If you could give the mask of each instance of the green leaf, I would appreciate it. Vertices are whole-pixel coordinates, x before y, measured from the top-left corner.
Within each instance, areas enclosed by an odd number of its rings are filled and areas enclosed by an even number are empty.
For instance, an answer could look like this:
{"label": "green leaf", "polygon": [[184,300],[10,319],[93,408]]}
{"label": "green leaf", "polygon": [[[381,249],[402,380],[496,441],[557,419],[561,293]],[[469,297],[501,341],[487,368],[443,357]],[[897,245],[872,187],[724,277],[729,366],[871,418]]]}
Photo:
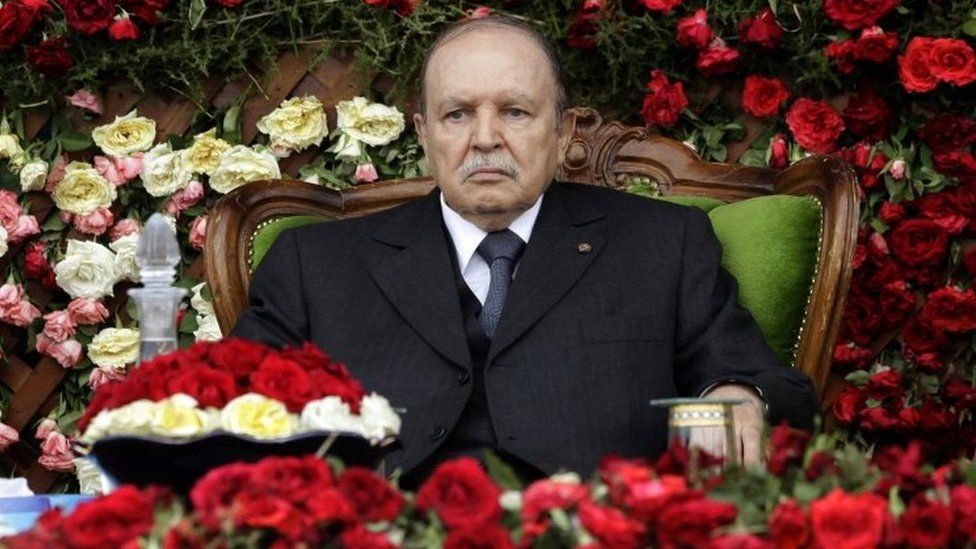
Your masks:
{"label": "green leaf", "polygon": [[84,150],[94,146],[90,136],[72,131],[65,131],[57,137],[65,151],[72,152]]}
{"label": "green leaf", "polygon": [[870,375],[867,371],[863,370],[857,370],[845,376],[845,380],[859,387],[866,385],[870,377]]}
{"label": "green leaf", "polygon": [[191,0],[189,10],[188,18],[190,25],[190,30],[195,30],[200,23],[206,10],[206,5],[205,0]]}
{"label": "green leaf", "polygon": [[936,394],[940,391],[941,384],[938,376],[933,375],[921,374],[918,378],[920,385],[927,394]]}
{"label": "green leaf", "polygon": [[63,230],[66,226],[63,220],[57,215],[51,215],[42,225],[41,229],[45,232],[57,232]]}
{"label": "green leaf", "polygon": [[228,109],[224,116],[222,127],[222,138],[233,144],[239,143],[241,139],[240,132],[240,124],[241,104],[235,104]]}
{"label": "green leaf", "polygon": [[507,490],[521,490],[522,484],[513,469],[496,454],[489,450],[484,451],[486,466],[489,474],[502,489]]}
{"label": "green leaf", "polygon": [[970,20],[963,24],[961,28],[962,32],[970,36],[976,37],[976,20]]}
{"label": "green leaf", "polygon": [[905,512],[905,506],[899,494],[899,490],[898,486],[892,486],[889,492],[888,496],[889,508],[893,517],[897,519]]}
{"label": "green leaf", "polygon": [[186,334],[191,334],[199,328],[198,320],[197,319],[197,315],[192,313],[185,314],[181,323],[179,327],[179,332]]}

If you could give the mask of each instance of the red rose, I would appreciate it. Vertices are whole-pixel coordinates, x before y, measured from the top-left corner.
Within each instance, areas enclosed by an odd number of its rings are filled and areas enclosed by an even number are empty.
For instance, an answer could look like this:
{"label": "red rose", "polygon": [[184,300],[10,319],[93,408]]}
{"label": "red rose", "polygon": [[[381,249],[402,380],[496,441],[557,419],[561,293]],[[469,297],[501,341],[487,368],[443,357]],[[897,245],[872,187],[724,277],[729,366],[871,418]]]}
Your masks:
{"label": "red rose", "polygon": [[865,389],[869,398],[880,401],[890,397],[896,397],[902,394],[902,376],[897,370],[884,370],[876,373],[869,378],[867,385]]}
{"label": "red rose", "polygon": [[629,518],[621,510],[600,506],[590,501],[584,501],[580,504],[579,516],[581,523],[585,529],[605,546],[624,549],[644,547],[647,543],[647,530],[644,524]]}
{"label": "red rose", "polygon": [[139,537],[148,534],[152,528],[156,501],[152,492],[144,492],[133,486],[126,485],[101,498],[80,504],[65,520],[63,526],[66,545],[78,549],[110,547],[120,547],[135,540]]}
{"label": "red rose", "polygon": [[190,493],[190,498],[194,509],[202,524],[213,529],[219,528],[221,522],[230,517],[230,506],[239,492],[247,487],[254,466],[251,464],[235,463],[211,470],[200,480],[195,484]]}
{"label": "red rose", "polygon": [[778,133],[771,138],[768,152],[769,162],[768,160],[769,167],[776,169],[782,169],[788,166],[790,162],[789,157],[789,148],[784,134]]}
{"label": "red rose", "polygon": [[132,20],[128,17],[122,17],[113,21],[108,30],[109,37],[115,41],[126,41],[137,40],[140,36],[140,30]]}
{"label": "red rose", "polygon": [[850,290],[844,313],[843,323],[843,335],[861,346],[868,346],[880,330],[882,312],[875,296],[854,284]]}
{"label": "red rose", "polygon": [[296,540],[301,539],[306,530],[309,522],[289,500],[272,493],[265,493],[245,487],[235,498],[231,508],[234,526],[244,526],[257,529],[272,529],[289,539]]}
{"label": "red rose", "polygon": [[754,44],[767,49],[773,49],[778,46],[782,38],[783,30],[776,20],[776,16],[770,8],[766,7],[757,14],[746,17],[740,23],[738,29],[742,43]]}
{"label": "red rose", "polygon": [[839,422],[844,425],[851,425],[865,408],[866,397],[861,390],[853,386],[849,386],[842,392],[832,406],[832,412]]}
{"label": "red rose", "polygon": [[952,333],[961,333],[976,330],[976,290],[971,289],[963,291],[951,286],[947,286],[930,293],[921,315],[930,320],[934,327]]}
{"label": "red rose", "polygon": [[0,9],[0,51],[8,50],[19,44],[31,29],[38,13],[20,0],[12,0],[1,4]]}
{"label": "red rose", "polygon": [[539,521],[547,517],[550,510],[557,509],[568,510],[575,506],[588,495],[588,489],[584,485],[553,481],[548,479],[541,479],[528,486],[523,493],[523,504],[520,512],[523,522],[528,523]]}
{"label": "red rose", "polygon": [[911,355],[917,355],[937,350],[943,348],[949,343],[944,330],[934,326],[929,318],[921,316],[915,316],[908,323],[902,331],[901,336],[902,340],[906,347],[906,351]]}
{"label": "red rose", "polygon": [[272,349],[268,346],[258,343],[236,338],[228,338],[221,341],[217,344],[203,345],[199,344],[190,349],[198,348],[205,351],[209,360],[216,368],[231,372],[237,379],[245,379],[258,368],[264,358]]}
{"label": "red rose", "polygon": [[200,407],[209,407],[222,408],[231,400],[240,395],[233,377],[228,373],[207,367],[188,368],[169,381],[166,388],[169,394],[184,393],[196,399]]}
{"label": "red rose", "polygon": [[369,532],[362,524],[357,523],[344,529],[339,537],[339,545],[344,549],[395,549],[397,546],[392,543],[387,535],[380,533]]}
{"label": "red rose", "polygon": [[934,76],[943,81],[951,83],[957,86],[964,86],[976,81],[976,54],[970,46],[964,40],[951,38],[937,38],[932,41],[928,54],[931,65],[931,71]]}
{"label": "red rose", "polygon": [[471,527],[450,531],[444,543],[444,549],[514,549],[515,546],[507,529],[497,525],[487,525],[479,527]]}
{"label": "red rose", "polygon": [[801,464],[807,445],[810,440],[810,435],[805,432],[790,428],[785,423],[773,429],[770,436],[771,453],[767,463],[768,470],[778,476],[783,475],[790,466]]}
{"label": "red rose", "polygon": [[121,7],[134,19],[154,27],[159,21],[159,12],[163,11],[169,6],[170,0],[120,0]]}
{"label": "red rose", "polygon": [[308,527],[313,528],[314,524],[333,521],[342,522],[350,522],[355,520],[355,513],[351,505],[337,488],[327,488],[313,491],[302,503],[303,514],[311,518]]}
{"label": "red rose", "polygon": [[832,20],[850,31],[863,27],[873,25],[895,8],[900,0],[825,0],[823,5],[826,15]]}
{"label": "red rose", "polygon": [[906,214],[905,208],[900,204],[888,201],[884,201],[881,205],[878,213],[880,218],[887,224],[893,224],[902,219]]}
{"label": "red rose", "polygon": [[285,496],[292,502],[303,502],[316,493],[334,487],[335,483],[328,465],[323,460],[313,456],[305,457],[276,457],[264,459],[256,464],[252,470],[250,483],[255,486],[259,486],[261,491]]}
{"label": "red rose", "polygon": [[967,409],[976,406],[976,388],[967,380],[958,375],[954,375],[943,383],[941,390],[942,396],[947,403],[958,409]]}
{"label": "red rose", "polygon": [[941,263],[944,259],[948,248],[948,235],[945,230],[933,221],[926,219],[911,219],[899,223],[894,230],[888,233],[890,248],[894,256],[906,264],[911,265],[933,265]]}
{"label": "red rose", "polygon": [[709,540],[707,545],[707,549],[773,549],[774,547],[771,543],[761,538],[751,534],[725,534]]}
{"label": "red rose", "polygon": [[970,542],[976,541],[976,513],[973,513],[973,509],[976,509],[976,488],[964,485],[960,485],[953,488],[951,492],[951,506],[955,520],[955,541],[961,545],[964,545]]}
{"label": "red rose", "polygon": [[812,481],[827,475],[839,475],[840,471],[833,456],[827,451],[818,451],[811,455],[808,466],[805,472],[805,477],[808,481]]}
{"label": "red rose", "polygon": [[704,498],[700,498],[680,502],[669,505],[661,513],[658,518],[657,529],[658,540],[662,546],[701,546],[708,542],[714,529],[733,523],[738,513],[737,507],[731,503],[715,501]]}
{"label": "red rose", "polygon": [[599,22],[603,17],[602,11],[592,11],[581,8],[576,14],[567,31],[567,44],[573,48],[589,50],[597,47],[597,35],[599,27]]}
{"label": "red rose", "polygon": [[914,93],[922,93],[930,91],[937,87],[939,80],[932,71],[932,63],[930,52],[934,39],[927,37],[915,36],[909,43],[903,55],[898,58],[900,79],[906,91]]}
{"label": "red rose", "polygon": [[862,141],[850,148],[841,150],[836,153],[837,156],[851,163],[854,167],[858,176],[858,182],[864,190],[870,190],[879,186],[881,182],[879,178],[880,173],[889,160],[880,150]]}
{"label": "red rose", "polygon": [[780,106],[789,98],[789,91],[785,84],[778,78],[766,78],[755,75],[748,75],[745,80],[742,103],[744,110],[753,116],[760,117],[774,116],[778,113]]}
{"label": "red rose", "polygon": [[853,53],[854,60],[876,63],[883,63],[890,59],[894,54],[897,48],[899,42],[897,34],[892,32],[885,32],[879,27],[875,26],[864,29],[860,36],[854,44]]}
{"label": "red rose", "polygon": [[90,36],[106,29],[110,26],[116,13],[114,0],[62,0],[60,3],[64,11],[69,28],[83,35]]}
{"label": "red rose", "polygon": [[740,53],[736,50],[727,46],[719,41],[713,41],[713,44],[700,52],[696,61],[696,66],[703,76],[710,77],[728,73],[732,71],[737,67],[740,60]]}
{"label": "red rose", "polygon": [[879,431],[883,432],[892,431],[908,420],[912,419],[912,415],[903,415],[904,409],[902,403],[903,398],[898,398],[874,407],[869,406],[862,411],[860,428],[869,431]]}
{"label": "red rose", "polygon": [[976,181],[976,158],[970,153],[962,151],[953,151],[937,153],[934,157],[934,163],[936,170],[948,176],[953,177],[967,182]]}
{"label": "red rose", "polygon": [[871,141],[879,141],[887,137],[894,118],[893,112],[885,100],[871,88],[863,88],[849,98],[848,104],[842,114],[847,127],[853,134]]}
{"label": "red rose", "polygon": [[852,342],[836,344],[833,355],[833,366],[835,370],[844,373],[863,368],[868,364],[875,354],[869,349],[861,348]]}
{"label": "red rose", "polygon": [[652,126],[659,125],[663,127],[671,127],[676,123],[681,112],[689,103],[684,92],[683,83],[679,82],[671,84],[663,71],[656,69],[651,71],[651,77],[647,84],[649,92],[644,99],[641,113],[647,125]]}
{"label": "red rose", "polygon": [[487,475],[476,460],[466,457],[444,462],[438,466],[417,492],[416,505],[423,511],[434,510],[448,529],[475,527],[495,522],[501,517],[501,509],[498,502],[500,490]]}
{"label": "red rose", "polygon": [[829,59],[833,59],[836,64],[839,71],[843,74],[849,74],[855,70],[855,54],[856,46],[853,40],[848,39],[846,40],[832,42],[825,47],[824,53]]}
{"label": "red rose", "polygon": [[276,355],[268,355],[256,371],[250,377],[252,391],[259,393],[284,403],[291,412],[299,414],[307,403],[321,396],[320,392],[307,372],[295,363]]}
{"label": "red rose", "polygon": [[794,549],[807,546],[811,538],[811,531],[808,520],[804,511],[794,500],[788,499],[778,504],[770,515],[768,525],[770,537],[777,547],[784,549]]}
{"label": "red rose", "polygon": [[953,194],[952,189],[940,192],[926,195],[915,201],[914,205],[921,215],[933,221],[951,235],[959,235],[966,229],[970,221],[967,215],[956,211],[949,197]]}
{"label": "red rose", "polygon": [[795,140],[803,147],[813,152],[824,154],[834,151],[836,145],[836,141],[844,129],[844,123],[840,114],[826,102],[813,100],[806,98],[800,98],[791,106],[786,116],[786,121]]}
{"label": "red rose", "polygon": [[683,0],[639,0],[640,3],[649,10],[665,14],[669,13],[676,7],[681,4]]}
{"label": "red rose", "polygon": [[936,153],[942,153],[951,152],[962,148],[976,141],[976,120],[971,118],[948,113],[942,113],[927,121],[925,125],[916,132],[919,139],[925,142]]}
{"label": "red rose", "polygon": [[697,9],[692,15],[679,19],[677,23],[677,34],[676,39],[679,45],[687,48],[700,49],[704,49],[711,41],[714,36],[713,32],[707,21],[707,12],[703,9]]}
{"label": "red rose", "polygon": [[421,0],[363,0],[369,5],[387,8],[392,8],[396,10],[398,14],[404,17],[409,17],[419,4]]}
{"label": "red rose", "polygon": [[839,548],[873,547],[881,543],[887,508],[887,504],[884,499],[872,493],[848,494],[837,487],[825,497],[811,503],[810,510],[814,540],[819,546]]}
{"label": "red rose", "polygon": [[73,66],[73,61],[70,54],[66,48],[64,36],[45,40],[36,46],[29,49],[27,53],[27,60],[33,67],[46,76],[53,78],[59,78],[65,75]]}
{"label": "red rose", "polygon": [[404,500],[400,493],[387,482],[369,470],[361,467],[349,467],[338,477],[337,486],[351,504],[360,521],[369,522],[393,521],[399,514],[404,504]]}
{"label": "red rose", "polygon": [[907,316],[915,309],[916,303],[915,295],[908,287],[904,281],[900,280],[885,285],[881,290],[879,297],[879,304],[883,312],[881,325],[883,330],[892,329],[898,327]]}
{"label": "red rose", "polygon": [[45,246],[43,242],[35,242],[28,246],[24,258],[24,264],[23,271],[25,276],[30,279],[36,280],[40,280],[52,269],[45,256]]}
{"label": "red rose", "polygon": [[941,547],[948,546],[952,532],[953,517],[951,508],[943,503],[931,500],[920,493],[910,503],[907,509],[900,519],[901,528],[907,543],[914,547]]}

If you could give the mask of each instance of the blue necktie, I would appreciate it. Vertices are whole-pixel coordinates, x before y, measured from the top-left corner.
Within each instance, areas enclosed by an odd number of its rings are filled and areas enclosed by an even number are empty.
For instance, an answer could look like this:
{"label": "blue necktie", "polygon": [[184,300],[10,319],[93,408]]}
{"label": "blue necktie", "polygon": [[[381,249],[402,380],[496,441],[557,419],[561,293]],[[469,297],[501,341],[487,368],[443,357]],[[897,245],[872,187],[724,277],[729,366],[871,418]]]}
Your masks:
{"label": "blue necktie", "polygon": [[493,338],[498,325],[512,278],[514,267],[525,248],[525,244],[520,237],[509,229],[490,233],[486,236],[477,249],[477,253],[486,261],[490,269],[490,283],[487,297],[481,311],[480,320],[485,333],[488,338]]}

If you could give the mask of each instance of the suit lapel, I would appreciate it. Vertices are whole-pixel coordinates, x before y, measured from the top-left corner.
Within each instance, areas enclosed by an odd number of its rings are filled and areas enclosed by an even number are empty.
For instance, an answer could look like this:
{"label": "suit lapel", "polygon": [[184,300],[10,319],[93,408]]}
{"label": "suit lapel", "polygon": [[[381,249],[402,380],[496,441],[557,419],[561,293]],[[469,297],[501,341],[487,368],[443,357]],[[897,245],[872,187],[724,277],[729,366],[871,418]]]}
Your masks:
{"label": "suit lapel", "polygon": [[400,250],[391,252],[384,250],[379,261],[370,266],[370,274],[392,304],[425,341],[454,363],[469,370],[472,368],[470,354],[463,328],[460,304],[447,242],[442,226],[438,192],[434,191],[414,206],[407,207],[374,234],[373,239]]}
{"label": "suit lapel", "polygon": [[545,195],[540,213],[512,284],[488,358],[488,363],[525,333],[530,328],[575,285],[602,250],[605,239],[588,223],[602,217],[602,213],[590,210],[588,205],[578,204],[568,196],[569,192],[558,183],[553,183]]}

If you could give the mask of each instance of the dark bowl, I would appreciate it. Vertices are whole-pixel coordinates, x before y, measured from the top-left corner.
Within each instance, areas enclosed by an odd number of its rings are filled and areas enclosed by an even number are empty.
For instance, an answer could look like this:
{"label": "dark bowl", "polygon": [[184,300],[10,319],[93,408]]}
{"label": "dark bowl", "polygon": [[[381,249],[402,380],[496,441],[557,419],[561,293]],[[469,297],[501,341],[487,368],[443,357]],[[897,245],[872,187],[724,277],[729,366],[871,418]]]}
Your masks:
{"label": "dark bowl", "polygon": [[[177,494],[187,495],[195,483],[212,469],[235,462],[255,462],[270,456],[300,456],[317,453],[333,432],[316,431],[271,441],[223,432],[217,432],[195,440],[183,441],[146,436],[114,436],[101,439],[95,442],[90,452],[103,472],[119,484],[132,484],[142,487],[152,484],[170,486]],[[394,437],[374,446],[359,434],[337,433],[326,454],[340,458],[346,465],[358,465],[373,469],[378,467],[384,455],[400,444]]]}

